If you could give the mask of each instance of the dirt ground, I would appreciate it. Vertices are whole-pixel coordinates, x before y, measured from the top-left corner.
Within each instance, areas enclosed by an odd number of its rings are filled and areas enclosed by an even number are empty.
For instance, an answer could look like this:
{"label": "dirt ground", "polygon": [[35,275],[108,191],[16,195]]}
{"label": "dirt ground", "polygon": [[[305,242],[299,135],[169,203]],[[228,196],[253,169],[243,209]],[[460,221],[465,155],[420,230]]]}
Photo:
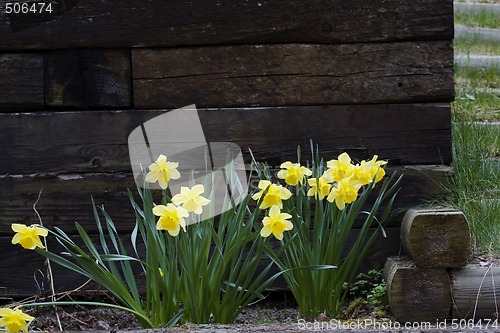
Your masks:
{"label": "dirt ground", "polygon": [[[280,293],[279,296],[273,295],[264,300],[249,307],[243,311],[234,324],[227,325],[215,324],[208,324],[198,325],[187,323],[171,329],[143,330],[132,314],[118,310],[109,308],[92,308],[79,306],[63,307],[58,308],[57,311],[62,330],[66,332],[74,332],[147,333],[180,333],[184,332],[205,333],[228,333],[233,332],[240,333],[263,332],[267,333],[298,332],[304,333],[311,332],[333,332],[337,333],[352,332],[372,333],[376,332],[393,333],[399,332],[426,333],[476,332],[487,333],[500,333],[500,327],[475,327],[471,330],[455,328],[449,323],[442,323],[440,327],[406,327],[389,316],[385,318],[373,318],[369,308],[360,309],[356,319],[344,320],[340,321],[321,316],[313,320],[307,321],[300,319],[298,309],[290,294]],[[54,332],[60,330],[54,307],[38,308],[32,315],[37,317],[30,327],[31,332]]]}
{"label": "dirt ground", "polygon": [[[31,314],[37,318],[32,322],[30,329],[34,331],[59,331],[61,326],[64,331],[104,331],[137,330],[141,328],[139,324],[133,315],[127,312],[111,308],[97,308],[78,306],[70,306],[58,307],[56,317],[56,310],[52,307],[47,307],[35,309]],[[297,323],[299,314],[298,309],[291,295],[284,293],[280,293],[279,296],[271,295],[265,300],[249,307],[240,314],[235,323],[228,326],[233,327],[236,325],[248,326],[265,324],[270,325],[277,325]],[[196,325],[186,324],[178,328],[183,329],[192,328],[204,325]]]}

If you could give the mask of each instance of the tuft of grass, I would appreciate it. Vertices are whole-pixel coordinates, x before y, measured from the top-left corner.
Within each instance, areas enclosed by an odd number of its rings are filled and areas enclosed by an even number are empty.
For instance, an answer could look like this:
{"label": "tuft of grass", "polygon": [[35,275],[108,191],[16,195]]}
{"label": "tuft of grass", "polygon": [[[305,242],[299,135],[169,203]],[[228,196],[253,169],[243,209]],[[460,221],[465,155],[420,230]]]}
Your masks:
{"label": "tuft of grass", "polygon": [[500,18],[492,11],[485,10],[475,13],[467,13],[459,12],[455,13],[455,24],[459,24],[476,27],[491,28],[500,28]]}
{"label": "tuft of grass", "polygon": [[[439,203],[461,210],[468,219],[474,246],[473,248],[476,253],[500,254],[500,124],[492,124],[492,122],[500,122],[500,65],[492,68],[472,68],[455,66],[456,100],[452,103],[453,121],[452,127],[453,143],[453,163],[454,177],[445,186],[447,194]],[[455,54],[500,56],[500,43],[483,41],[479,36],[472,36],[467,39],[457,37],[454,41]],[[477,13],[467,13],[455,12],[455,23],[468,26],[500,29],[500,17],[491,11],[484,11]],[[475,2],[490,2],[478,0]]]}
{"label": "tuft of grass", "polygon": [[442,203],[461,210],[467,217],[472,234],[475,252],[480,253],[486,252],[500,253],[500,145],[500,125],[479,124],[461,120],[455,120],[452,125],[453,143],[453,163],[454,177],[446,187],[448,194]]}

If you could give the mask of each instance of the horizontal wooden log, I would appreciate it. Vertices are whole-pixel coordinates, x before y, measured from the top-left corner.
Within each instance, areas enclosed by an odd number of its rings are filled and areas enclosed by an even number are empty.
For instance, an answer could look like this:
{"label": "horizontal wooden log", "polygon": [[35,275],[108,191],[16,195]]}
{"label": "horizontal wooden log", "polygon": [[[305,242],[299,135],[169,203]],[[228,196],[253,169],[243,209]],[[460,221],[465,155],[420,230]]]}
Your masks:
{"label": "horizontal wooden log", "polygon": [[[69,233],[76,233],[74,223],[78,222],[94,234],[97,230],[92,212],[91,197],[95,200],[96,204],[104,206],[112,218],[120,223],[120,228],[125,232],[131,232],[135,223],[132,207],[129,200],[127,188],[136,193],[134,179],[131,173],[102,174],[16,175],[9,176],[5,175],[0,177],[0,230],[0,236],[11,234],[10,223],[16,223],[33,224],[39,222],[33,210],[33,205],[37,200],[39,193],[43,188],[37,207],[45,225],[51,227],[55,225],[67,229]],[[441,193],[440,183],[446,181],[449,170],[424,166],[420,167],[411,167],[387,168],[389,174],[395,171],[404,176],[400,185],[401,189],[393,206],[394,214],[388,226],[399,226],[403,215],[408,209],[429,199],[438,197]],[[258,182],[254,179],[250,186],[255,187]]]}
{"label": "horizontal wooden log", "polygon": [[455,319],[472,319],[476,322],[481,319],[490,319],[494,320],[499,318],[500,290],[500,266],[497,264],[489,264],[485,266],[481,266],[477,264],[470,264],[465,267],[460,269],[455,269],[451,271],[453,300],[452,317]]}
{"label": "horizontal wooden log", "polygon": [[131,74],[130,51],[121,49],[75,49],[73,50],[58,50],[50,51],[45,54],[45,94],[46,104],[50,107],[93,108],[126,108],[131,106]]}
{"label": "horizontal wooden log", "polygon": [[[312,2],[299,0],[250,2],[242,0],[228,2],[200,0],[183,2],[169,0],[138,3],[132,0],[121,0],[91,3],[74,0],[67,0],[63,2],[52,2],[52,14],[47,11],[23,14],[6,14],[3,5],[0,17],[0,49],[8,50],[19,49],[40,49],[86,47],[117,47],[199,45],[238,43],[270,43],[303,42],[327,43],[433,39],[453,39],[453,1],[443,0],[394,0],[379,2],[356,0],[347,2],[340,0],[324,2]],[[28,1],[29,6],[37,1]]]}
{"label": "horizontal wooden log", "polygon": [[389,258],[384,268],[384,278],[387,284],[387,290],[389,302],[392,311],[397,320],[404,322],[431,322],[431,323],[448,318],[452,303],[450,288],[452,288],[448,274],[445,269],[424,269],[416,267],[412,262],[404,259],[396,258]]}
{"label": "horizontal wooden log", "polygon": [[[0,266],[0,297],[28,297],[49,292],[50,288],[45,261],[43,257],[32,251],[24,250],[18,245],[14,246],[10,242],[12,236],[0,236],[0,242],[3,251],[0,255],[2,262]],[[379,237],[375,242],[359,269],[365,272],[372,268],[381,269],[387,257],[396,254],[399,249],[399,228],[388,228],[387,233],[387,238]],[[55,264],[52,264],[54,282],[56,291],[67,291],[75,289],[85,282],[85,278]],[[287,290],[286,282],[281,278],[271,285],[270,290]],[[55,241],[49,237],[49,249],[53,252],[58,253],[62,250]],[[130,255],[133,251],[128,234],[123,234],[122,239]],[[346,248],[350,248],[357,233],[355,228],[349,239]],[[262,258],[262,268],[269,263],[268,259]],[[141,273],[138,269],[136,277],[141,280]],[[76,241],[79,239],[73,235],[69,235]],[[143,284],[139,284],[140,289],[144,290]],[[273,272],[277,272],[277,268],[273,268]],[[95,283],[90,286],[95,288]]]}
{"label": "horizontal wooden log", "polygon": [[[44,104],[44,63],[42,54],[18,53],[0,53],[0,112],[23,109],[43,108]],[[2,146],[4,142],[2,139]]]}
{"label": "horizontal wooden log", "polygon": [[466,264],[469,255],[470,247],[470,232],[467,220],[462,212],[455,210],[440,207],[434,208],[418,208],[409,210],[404,217],[401,227],[401,237],[403,246],[406,252],[414,261],[416,266],[420,268],[456,268],[461,267]]}
{"label": "horizontal wooden log", "polygon": [[[258,161],[266,161],[273,166],[279,166],[284,160],[295,160],[297,145],[302,147],[304,162],[309,158],[310,139],[317,145],[324,160],[335,158],[345,150],[355,159],[362,160],[377,154],[380,158],[389,159],[390,165],[450,164],[451,160],[451,117],[449,104],[396,104],[392,105],[369,105],[223,109],[199,109],[198,113],[205,137],[208,142],[232,142],[241,147],[246,163],[250,163],[249,147]],[[131,132],[146,121],[166,113],[162,111],[138,111],[61,112],[0,114],[0,170],[0,174],[64,173],[113,172],[127,172],[131,171],[127,139]]]}
{"label": "horizontal wooden log", "polygon": [[249,45],[159,49],[134,49],[132,53],[135,107],[146,108],[174,108],[192,104],[202,107],[260,106],[303,105],[452,101],[454,94],[453,69],[453,53],[451,41],[427,41],[419,42],[330,45],[290,44],[268,45]]}

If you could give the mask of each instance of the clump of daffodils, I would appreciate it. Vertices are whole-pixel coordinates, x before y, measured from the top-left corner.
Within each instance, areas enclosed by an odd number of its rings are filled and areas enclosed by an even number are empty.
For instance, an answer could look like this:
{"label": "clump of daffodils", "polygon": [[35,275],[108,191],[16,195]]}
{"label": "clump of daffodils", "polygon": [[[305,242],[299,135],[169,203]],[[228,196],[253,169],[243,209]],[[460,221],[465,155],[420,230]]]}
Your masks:
{"label": "clump of daffodils", "polygon": [[[129,192],[137,218],[135,232],[143,237],[131,237],[133,248],[137,249],[137,241],[141,239],[146,247],[146,258],[132,257],[115,245],[117,253],[111,253],[95,205],[94,212],[100,232],[102,255],[81,226],[77,224],[79,235],[91,253],[84,250],[61,230],[52,231],[40,225],[11,224],[15,233],[11,242],[30,250],[34,250],[60,265],[95,280],[109,290],[120,301],[121,305],[105,305],[131,311],[145,328],[174,326],[182,317],[191,322],[205,323],[211,320],[224,323],[233,322],[237,315],[270,285],[278,274],[265,279],[273,263],[279,267],[299,305],[301,316],[314,318],[321,312],[333,317],[339,314],[349,286],[364,255],[377,236],[378,232],[367,234],[375,219],[380,230],[391,209],[399,180],[390,186],[393,176],[378,186],[378,198],[365,215],[369,194],[385,175],[383,167],[387,162],[378,160],[378,155],[355,164],[346,152],[324,164],[317,156],[311,168],[289,161],[283,162],[277,176],[284,184],[273,182],[268,166],[262,171],[257,168],[260,178],[257,191],[245,197],[243,203],[220,215],[215,228],[214,217],[199,223],[201,216],[211,202],[205,195],[205,187],[200,184],[180,188],[179,194],[167,193],[169,182],[180,178],[179,163],[170,161],[162,154],[150,166],[144,180],[149,183],[158,183],[163,195],[161,203],[155,204],[150,188],[138,189],[143,205],[139,207]],[[0,326],[10,333],[28,330],[28,323],[35,319],[18,309],[0,308]],[[64,245],[72,261],[48,251],[41,239],[50,233]],[[142,266],[147,278],[145,302],[139,295],[130,260]],[[115,243],[119,233],[112,220],[102,207],[108,232],[107,237]],[[360,216],[364,227],[358,233],[352,246],[345,248],[354,222]],[[266,253],[272,262],[259,274],[257,262],[246,258],[261,258]],[[269,241],[269,235],[284,243],[280,254],[275,252]],[[125,279],[115,274],[119,260]],[[375,216],[381,205],[387,205],[380,219]],[[252,212],[248,205],[252,199],[257,201],[257,208]],[[50,305],[48,303],[34,303],[30,306]]]}
{"label": "clump of daffodils", "polygon": [[[397,178],[395,173],[375,188],[376,184],[384,178],[386,161],[379,160],[377,155],[356,164],[346,152],[325,163],[311,144],[312,161],[310,167],[288,161],[281,164],[277,176],[284,184],[274,183],[270,168],[264,163],[257,163],[254,159],[254,166],[261,180],[258,185],[258,192],[252,196],[260,209],[269,209],[262,221],[260,236],[266,238],[272,234],[283,246],[277,251],[271,246],[266,252],[274,263],[279,267],[299,307],[300,316],[312,319],[321,314],[334,318],[341,314],[350,284],[356,275],[361,262],[378,236],[384,234],[384,224],[388,219],[401,177]],[[355,225],[361,226],[355,232],[351,232]],[[300,148],[297,149],[297,159],[300,160]]]}
{"label": "clump of daffodils", "polygon": [[[313,173],[310,169],[300,164],[287,161],[280,165],[281,169],[276,176],[290,186],[306,187],[307,196],[313,197],[317,200],[322,200],[326,197],[327,201],[336,205],[339,210],[344,210],[346,206],[356,200],[363,186],[376,183],[383,179],[385,171],[382,167],[388,162],[379,160],[377,155],[373,156],[371,160],[364,160],[354,165],[349,155],[345,152],[326,163],[327,169],[318,177],[311,177]],[[292,215],[280,212],[283,207],[283,202],[291,197],[292,193],[286,188],[281,185],[272,183],[268,180],[260,180],[258,187],[260,191],[252,196],[255,201],[262,198],[259,208],[264,209],[270,208],[269,215],[264,218],[261,236],[267,237],[272,233],[277,239],[282,240],[284,231],[292,230],[294,225],[288,220]]]}

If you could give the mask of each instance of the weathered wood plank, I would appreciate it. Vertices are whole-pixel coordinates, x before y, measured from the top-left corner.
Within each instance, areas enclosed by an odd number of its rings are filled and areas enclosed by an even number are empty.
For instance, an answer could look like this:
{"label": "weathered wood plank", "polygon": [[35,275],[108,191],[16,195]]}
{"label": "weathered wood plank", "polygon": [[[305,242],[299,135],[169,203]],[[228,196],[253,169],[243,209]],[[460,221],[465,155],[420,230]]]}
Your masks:
{"label": "weathered wood plank", "polygon": [[135,106],[141,108],[174,108],[192,104],[202,107],[260,106],[341,104],[452,101],[454,94],[453,69],[453,53],[451,41],[328,45],[294,44],[266,45],[251,45],[158,49],[136,49],[132,51],[134,98]]}
{"label": "weathered wood plank", "polygon": [[0,176],[1,187],[0,192],[0,215],[1,235],[10,234],[10,223],[22,223],[28,225],[38,223],[38,219],[33,209],[33,205],[37,200],[40,191],[43,190],[36,208],[47,227],[58,226],[67,229],[67,233],[76,233],[75,222],[79,223],[88,229],[90,233],[97,232],[93,215],[91,200],[92,196],[97,205],[104,205],[106,209],[113,218],[120,222],[120,228],[126,232],[131,232],[135,221],[134,212],[128,197],[127,188],[135,193],[135,184],[131,174],[119,173],[112,174],[70,174],[48,175]]}
{"label": "weathered wood plank", "polygon": [[[40,294],[49,291],[46,268],[43,257],[31,251],[22,249],[19,245],[15,246],[10,243],[12,235],[7,236],[0,236],[0,243],[2,247],[2,251],[0,255],[2,262],[0,266],[0,287],[0,297],[26,297]],[[382,269],[386,257],[397,254],[399,250],[399,228],[387,228],[387,238],[379,237],[375,242],[361,265],[360,270],[365,272],[372,268]],[[52,266],[56,290],[63,291],[71,290],[79,286],[86,281],[86,279],[61,267],[54,264]],[[287,289],[286,283],[283,279],[279,279],[269,288],[275,290],[282,290]],[[59,253],[62,249],[53,240],[49,238],[49,249],[54,252]],[[130,242],[129,234],[123,234],[122,239],[128,251],[133,252]],[[353,230],[352,236],[350,236],[346,248],[350,248],[350,244],[354,242],[354,238],[357,234],[357,230]],[[262,266],[266,265],[270,262],[263,258]],[[141,273],[139,270],[136,276],[140,277]],[[69,235],[76,241],[77,239],[73,235]]]}
{"label": "weathered wood plank", "polygon": [[[10,234],[10,223],[34,224],[39,222],[32,208],[38,197],[39,192],[43,189],[41,197],[37,205],[37,209],[43,219],[44,224],[50,227],[55,225],[66,228],[69,233],[75,233],[75,221],[88,228],[90,234],[97,231],[92,213],[91,196],[98,205],[104,205],[111,217],[120,223],[120,227],[126,232],[131,232],[135,222],[132,208],[128,198],[127,187],[135,194],[135,185],[132,173],[122,173],[87,174],[5,175],[0,176],[0,229],[0,235]],[[394,219],[389,222],[389,226],[400,226],[402,215],[406,210],[431,198],[436,198],[442,191],[439,184],[446,180],[448,170],[433,170],[430,166],[424,167],[388,167],[387,173],[397,172],[404,175],[401,185],[401,189],[394,204]],[[252,180],[250,191],[258,183]]]}
{"label": "weathered wood plank", "polygon": [[411,209],[406,213],[401,226],[401,237],[403,246],[407,254],[415,261],[415,265],[421,268],[458,268],[465,265],[469,256],[470,244],[470,232],[468,223],[465,216],[461,211],[440,207],[419,208]]}
{"label": "weathered wood plank", "polygon": [[473,318],[476,322],[480,319],[498,319],[499,313],[498,305],[500,302],[500,267],[497,263],[482,267],[476,264],[470,264],[461,269],[456,269],[451,271],[453,300],[452,317],[456,319]]}
{"label": "weathered wood plank", "polygon": [[[397,104],[393,105],[369,105],[226,109],[199,109],[198,113],[206,139],[210,142],[233,142],[242,148],[246,162],[250,162],[248,147],[259,161],[266,161],[275,166],[288,159],[295,159],[297,144],[302,146],[304,159],[308,159],[309,139],[319,145],[320,152],[325,159],[335,158],[344,151],[348,151],[356,159],[365,159],[374,154],[389,160],[391,165],[447,164],[451,162],[451,117],[449,104]],[[12,113],[0,114],[0,142],[9,144],[0,144],[0,174],[27,174],[41,172],[55,172],[66,173],[130,171],[127,139],[132,130],[146,121],[165,113],[164,111],[93,111],[82,112]]]}
{"label": "weathered wood plank", "polygon": [[21,53],[0,53],[0,111],[7,111],[19,109],[25,109],[43,108],[44,104],[44,63],[42,54]]}
{"label": "weathered wood plank", "polygon": [[94,108],[102,107],[113,108],[126,108],[131,106],[131,74],[130,51],[122,49],[74,49],[72,50],[60,50],[48,51],[45,56],[45,94],[46,104],[51,107]]}
{"label": "weathered wood plank", "polygon": [[437,321],[446,319],[449,315],[452,304],[450,279],[445,269],[422,269],[417,267],[410,261],[397,258],[389,258],[384,268],[384,278],[387,284],[387,290],[389,302],[391,309],[398,321],[405,322],[429,322],[433,323]]}
{"label": "weathered wood plank", "polygon": [[435,39],[453,39],[453,5],[451,0],[392,0],[380,2],[356,0],[346,2],[341,0],[311,2],[298,0],[249,2],[244,0],[230,1],[197,0],[188,2],[164,1],[137,2],[132,0],[117,0],[110,2],[90,2],[71,0],[52,3],[53,13],[5,14],[4,5],[6,1],[0,0],[0,49],[48,49],[52,48],[166,46],[242,43],[278,43],[301,42],[327,43]]}

